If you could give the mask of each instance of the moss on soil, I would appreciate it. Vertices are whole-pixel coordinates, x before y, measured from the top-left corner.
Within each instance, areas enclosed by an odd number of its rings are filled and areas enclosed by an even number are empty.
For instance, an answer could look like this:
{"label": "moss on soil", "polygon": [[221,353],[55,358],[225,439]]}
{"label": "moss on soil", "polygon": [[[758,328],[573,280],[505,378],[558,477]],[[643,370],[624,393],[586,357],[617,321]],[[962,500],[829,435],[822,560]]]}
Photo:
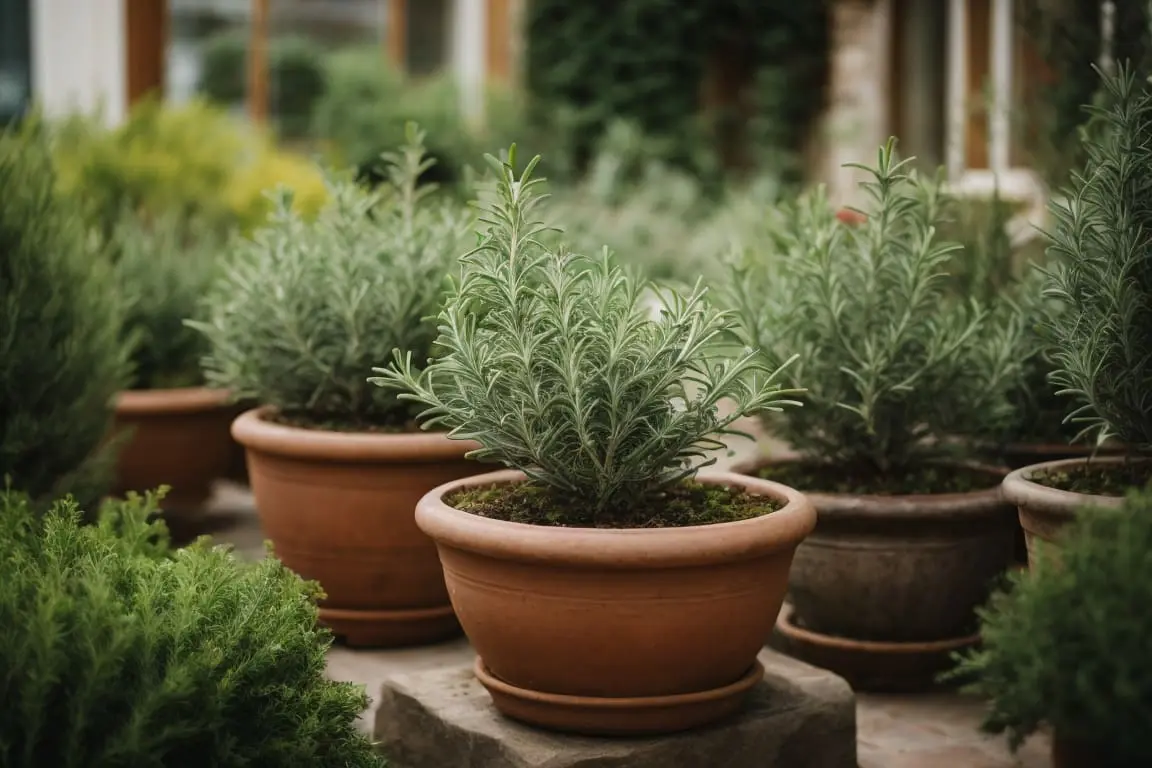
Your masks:
{"label": "moss on soil", "polygon": [[704,485],[694,481],[683,481],[621,509],[604,511],[599,514],[583,499],[562,495],[532,482],[490,485],[459,491],[445,498],[446,503],[458,509],[491,519],[553,527],[588,527],[614,529],[683,527],[737,521],[769,514],[783,506],[776,500],[720,486]]}
{"label": "moss on soil", "polygon": [[851,495],[900,495],[957,493],[985,490],[996,487],[998,480],[985,472],[966,467],[926,465],[918,466],[897,474],[883,475],[872,467],[858,466],[841,466],[799,462],[784,462],[765,466],[756,471],[759,477],[784,484],[803,492],[818,492]]}
{"label": "moss on soil", "polygon": [[1084,494],[1108,496],[1124,496],[1130,488],[1146,487],[1152,479],[1152,464],[1144,463],[1100,464],[1087,461],[1085,463],[1055,472],[1048,472],[1032,476],[1032,481],[1050,488]]}
{"label": "moss on soil", "polygon": [[289,414],[273,413],[266,418],[271,422],[287,426],[304,429],[348,433],[403,434],[421,431],[415,420],[410,420],[402,424],[384,424],[351,419],[338,419],[330,417],[314,417],[308,414],[296,413]]}

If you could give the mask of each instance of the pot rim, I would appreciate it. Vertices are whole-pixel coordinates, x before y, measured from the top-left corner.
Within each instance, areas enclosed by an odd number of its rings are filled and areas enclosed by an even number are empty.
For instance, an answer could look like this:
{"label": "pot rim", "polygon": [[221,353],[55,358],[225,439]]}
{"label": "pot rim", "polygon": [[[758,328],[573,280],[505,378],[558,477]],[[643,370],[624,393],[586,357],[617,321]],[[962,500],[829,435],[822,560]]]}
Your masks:
{"label": "pot rim", "polygon": [[242,412],[231,424],[232,437],[245,448],[278,456],[320,461],[412,463],[428,463],[466,459],[465,454],[480,447],[475,441],[450,439],[445,432],[385,433],[345,432],[297,427],[272,422],[266,418],[276,408],[265,405]]}
{"label": "pot rim", "polygon": [[[1004,479],[1002,486],[1005,499],[1019,507],[1042,508],[1054,511],[1066,511],[1070,513],[1084,506],[1117,507],[1123,503],[1122,497],[1080,493],[1050,487],[1032,480],[1035,475],[1055,469],[1082,464],[1116,464],[1133,460],[1127,456],[1097,456],[1093,458],[1074,458],[1042,462],[1025,466],[1011,472]],[[1136,460],[1147,462],[1147,458]]]}
{"label": "pot rim", "polygon": [[129,390],[122,390],[115,395],[115,413],[120,416],[139,415],[160,415],[174,413],[188,413],[221,409],[231,404],[231,390],[204,386],[191,387]]}
{"label": "pot rim", "polygon": [[771,513],[744,520],[694,526],[616,529],[543,526],[485,518],[448,506],[442,497],[462,488],[525,481],[526,475],[516,470],[503,470],[451,481],[428,492],[416,505],[416,524],[440,546],[446,546],[498,559],[547,565],[554,568],[572,567],[620,570],[654,570],[675,567],[700,566],[751,559],[793,548],[816,527],[816,509],[805,495],[783,484],[728,472],[700,472],[695,478],[702,483],[737,487],[784,502],[784,506]]}
{"label": "pot rim", "polygon": [[[979,517],[1001,517],[1004,510],[1004,500],[1000,485],[1008,472],[1006,468],[975,462],[952,462],[987,474],[993,483],[987,488],[973,491],[932,494],[849,494],[803,491],[815,505],[822,517],[843,520],[855,518],[870,520],[893,519],[942,521],[947,519]],[[734,466],[732,472],[752,474],[759,468],[769,464],[800,463],[808,460],[798,457],[778,459],[760,459],[744,462]]]}

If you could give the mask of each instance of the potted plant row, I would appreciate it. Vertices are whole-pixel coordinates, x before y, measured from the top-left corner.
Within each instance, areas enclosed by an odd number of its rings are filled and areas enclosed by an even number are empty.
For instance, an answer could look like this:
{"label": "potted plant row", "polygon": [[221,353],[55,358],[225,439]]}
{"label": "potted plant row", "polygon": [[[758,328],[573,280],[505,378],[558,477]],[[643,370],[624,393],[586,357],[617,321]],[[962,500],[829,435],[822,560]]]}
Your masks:
{"label": "potted plant row", "polygon": [[[436,542],[453,606],[478,655],[475,671],[501,713],[537,726],[589,734],[652,734],[696,727],[733,713],[764,672],[757,659],[785,593],[793,551],[815,523],[815,510],[801,494],[776,482],[728,473],[695,473],[740,415],[787,405],[786,393],[753,349],[728,357],[732,316],[711,306],[701,285],[685,294],[661,291],[659,315],[649,312],[651,285],[618,267],[607,251],[595,259],[547,245],[537,211],[542,198],[532,162],[517,177],[514,146],[503,163],[490,158],[497,184],[483,211],[480,245],[461,259],[461,273],[440,311],[436,355],[426,364],[410,351],[398,350],[375,381],[404,400],[421,404],[425,428],[448,428],[451,439],[478,444],[475,457],[508,466],[507,470],[445,483],[420,499],[416,522]],[[728,398],[734,405],[725,415],[717,406]]]}
{"label": "potted plant row", "polygon": [[127,309],[123,335],[133,348],[133,382],[116,396],[114,433],[121,439],[115,486],[116,493],[167,485],[170,489],[162,504],[170,524],[188,529],[202,515],[214,481],[227,475],[234,445],[228,429],[236,413],[226,389],[206,387],[200,364],[207,347],[203,335],[183,324],[185,318],[196,315],[204,292],[217,275],[226,241],[193,218],[171,214],[148,218],[128,209],[105,241],[100,241],[101,256],[110,261],[119,294]]}
{"label": "potted plant row", "polygon": [[207,380],[261,404],[236,418],[231,433],[244,447],[260,522],[278,557],[303,577],[318,581],[325,593],[319,619],[351,645],[393,646],[430,642],[459,634],[433,542],[418,530],[413,516],[416,503],[431,487],[479,471],[465,456],[475,445],[416,429],[412,405],[367,381],[371,368],[398,348],[426,359],[438,330],[431,320],[468,232],[466,211],[436,197],[434,188],[416,182],[430,164],[423,150],[423,134],[410,125],[407,146],[386,158],[391,182],[371,191],[342,176],[329,179],[328,202],[314,219],[293,210],[290,192],[280,191],[271,221],[233,249],[228,271],[207,294],[205,320],[189,323],[205,334],[211,348],[204,361]]}
{"label": "potted plant row", "polygon": [[1145,202],[1147,186],[1152,182],[1152,93],[1124,66],[1114,76],[1106,77],[1104,106],[1094,107],[1091,130],[1085,133],[1086,166],[1075,175],[1063,201],[1052,204],[1056,224],[1049,236],[1054,263],[1046,271],[1046,292],[1060,307],[1048,315],[1044,330],[1053,353],[1052,382],[1074,401],[1066,420],[1083,428],[1081,434],[1097,445],[1112,437],[1128,451],[1122,456],[1094,456],[1038,463],[1017,469],[1004,480],[1004,496],[1018,507],[1021,521],[1031,545],[1037,539],[1055,541],[1075,510],[1088,504],[1098,507],[1119,506],[1127,489],[1144,485],[1152,476],[1148,455],[1152,448],[1152,287],[1152,268],[1146,234],[1152,224]]}
{"label": "potted plant row", "polygon": [[797,450],[796,459],[751,462],[736,470],[793,486],[807,494],[820,513],[816,530],[796,552],[787,608],[776,628],[789,652],[841,674],[859,689],[910,690],[931,686],[953,651],[977,643],[975,608],[985,600],[993,582],[1014,560],[1017,523],[998,490],[1005,471],[973,460],[955,434],[993,434],[1008,415],[1007,391],[1020,365],[1012,356],[1021,328],[1016,316],[993,314],[978,304],[948,297],[946,266],[957,248],[936,238],[946,202],[937,179],[920,177],[894,156],[894,141],[888,141],[863,188],[869,204],[851,218],[841,215],[818,188],[782,209],[777,233],[761,249],[734,258],[726,287],[727,301],[738,311],[741,340],[762,349],[774,363],[799,355],[787,375],[808,388],[799,398],[803,406],[766,419],[766,428]]}

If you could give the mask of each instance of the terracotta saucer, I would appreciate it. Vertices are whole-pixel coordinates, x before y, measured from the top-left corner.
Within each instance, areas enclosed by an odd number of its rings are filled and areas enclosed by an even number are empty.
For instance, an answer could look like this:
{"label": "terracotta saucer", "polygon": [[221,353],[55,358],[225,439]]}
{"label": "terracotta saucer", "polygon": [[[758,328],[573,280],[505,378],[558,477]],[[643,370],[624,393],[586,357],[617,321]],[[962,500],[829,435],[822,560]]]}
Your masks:
{"label": "terracotta saucer", "polygon": [[406,610],[362,611],[320,607],[318,620],[349,646],[389,648],[429,644],[453,638],[462,632],[452,608],[448,605],[425,609]]}
{"label": "terracotta saucer", "polygon": [[740,680],[726,686],[706,691],[678,695],[631,698],[601,698],[544,693],[513,686],[493,676],[478,656],[474,668],[477,679],[489,692],[497,709],[506,716],[537,727],[558,731],[593,736],[637,736],[663,734],[691,729],[735,714],[743,705],[747,693],[763,678],[764,669],[758,660]]}
{"label": "terracotta saucer", "polygon": [[885,642],[856,640],[818,633],[793,624],[793,609],[787,605],[779,615],[775,631],[782,642],[781,649],[799,660],[831,671],[847,680],[854,690],[872,692],[918,692],[944,687],[936,681],[938,675],[954,666],[951,654],[975,646],[980,640],[979,634],[931,642]]}

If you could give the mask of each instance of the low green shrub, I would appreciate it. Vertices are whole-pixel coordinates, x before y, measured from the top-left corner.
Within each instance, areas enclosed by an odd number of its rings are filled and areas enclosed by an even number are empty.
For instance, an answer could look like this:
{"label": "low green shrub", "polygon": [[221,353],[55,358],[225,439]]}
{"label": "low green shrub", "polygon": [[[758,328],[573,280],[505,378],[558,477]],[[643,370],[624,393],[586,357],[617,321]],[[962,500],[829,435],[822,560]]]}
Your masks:
{"label": "low green shrub", "polygon": [[34,515],[27,497],[9,490],[0,493],[0,670],[0,692],[6,711],[0,722],[0,766],[35,768],[43,766],[293,766],[323,768],[383,765],[368,739],[357,731],[356,719],[369,702],[362,688],[325,678],[325,653],[331,642],[329,632],[317,627],[317,585],[302,581],[273,557],[245,565],[231,552],[203,541],[169,554],[163,524],[147,521],[157,510],[156,495],[109,502],[102,507],[96,525],[81,525],[81,513],[73,501],[57,501],[42,518]]}
{"label": "low green shrub", "polygon": [[371,368],[398,346],[421,359],[428,357],[437,331],[431,320],[458,255],[466,250],[466,213],[461,207],[434,198],[431,186],[417,187],[417,180],[431,162],[424,156],[423,135],[412,131],[402,152],[388,156],[391,184],[371,191],[346,178],[329,181],[329,201],[313,221],[291,211],[292,195],[282,194],[269,224],[234,247],[227,272],[207,293],[205,319],[191,324],[205,334],[211,347],[204,366],[208,381],[277,409],[283,420],[308,426],[360,430],[404,428],[411,419],[411,406],[366,381]]}
{"label": "low green shrub", "polygon": [[87,502],[107,490],[113,451],[104,441],[112,423],[112,398],[130,382],[129,348],[120,338],[125,316],[108,265],[93,262],[85,236],[82,211],[75,201],[59,194],[54,165],[42,124],[32,117],[21,130],[0,134],[0,262],[0,474],[37,500],[70,491]]}
{"label": "low green shrub", "polygon": [[1057,737],[1086,748],[1096,766],[1115,768],[1152,764],[1152,745],[1147,736],[1152,724],[1152,656],[1148,652],[1148,639],[1152,634],[1152,617],[1145,608],[1152,599],[1152,491],[1130,491],[1122,510],[1084,509],[1064,536],[1059,549],[1042,546],[1031,569],[1013,572],[1006,588],[994,595],[989,605],[980,611],[982,647],[959,658],[959,666],[950,676],[967,682],[967,690],[990,700],[983,728],[994,733],[1007,733],[1013,749],[1046,723]]}

